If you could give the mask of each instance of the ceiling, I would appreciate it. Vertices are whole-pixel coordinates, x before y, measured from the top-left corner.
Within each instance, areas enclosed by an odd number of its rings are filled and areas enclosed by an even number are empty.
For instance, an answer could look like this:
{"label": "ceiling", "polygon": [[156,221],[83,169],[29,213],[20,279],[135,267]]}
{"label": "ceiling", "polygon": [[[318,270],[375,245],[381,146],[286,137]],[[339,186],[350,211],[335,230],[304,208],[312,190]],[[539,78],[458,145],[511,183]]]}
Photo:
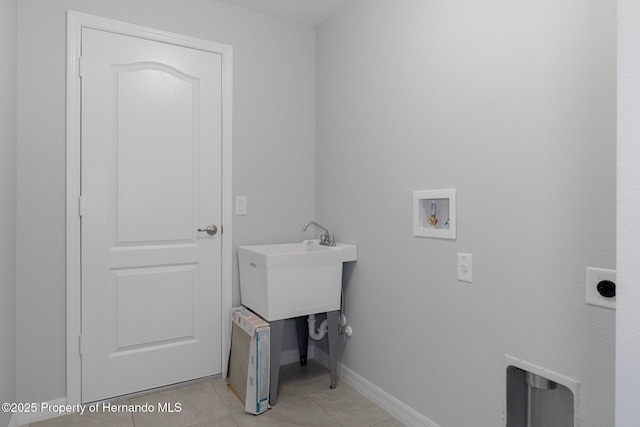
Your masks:
{"label": "ceiling", "polygon": [[350,0],[218,0],[220,1],[235,6],[266,14],[302,24],[315,27],[321,23],[334,13],[345,5]]}

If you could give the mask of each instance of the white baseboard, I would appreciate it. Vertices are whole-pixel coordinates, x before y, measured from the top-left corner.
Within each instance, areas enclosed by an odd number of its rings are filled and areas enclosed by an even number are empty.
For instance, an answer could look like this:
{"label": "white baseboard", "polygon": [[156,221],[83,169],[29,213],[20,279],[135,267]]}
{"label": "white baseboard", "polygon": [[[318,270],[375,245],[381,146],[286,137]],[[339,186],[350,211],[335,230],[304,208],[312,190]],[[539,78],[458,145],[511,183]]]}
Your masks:
{"label": "white baseboard", "polygon": [[[61,414],[54,412],[47,412],[38,411],[34,412],[14,414],[8,427],[16,427],[23,426],[40,421],[55,418],[61,415]],[[68,402],[66,398],[61,398],[45,402],[49,406],[64,405]]]}
{"label": "white baseboard", "polygon": [[[337,374],[339,378],[357,390],[363,395],[375,403],[399,421],[409,427],[440,427],[439,425],[375,385],[338,361],[338,370]],[[314,352],[314,359],[326,367],[329,368],[329,356],[324,352],[316,348]]]}
{"label": "white baseboard", "polygon": [[315,349],[315,347],[313,353],[313,358],[322,365],[328,369],[329,369],[329,355],[325,352],[319,348]]}
{"label": "white baseboard", "polygon": [[295,363],[299,361],[299,354],[297,349],[293,350],[288,350],[281,353],[280,358],[280,366],[287,365],[293,363]]}
{"label": "white baseboard", "polygon": [[[281,366],[293,363],[298,363],[300,359],[299,357],[299,353],[298,349],[292,349],[281,352],[280,361],[280,366]],[[315,346],[312,342],[309,342],[307,353],[307,358],[309,359],[314,358],[314,354]]]}

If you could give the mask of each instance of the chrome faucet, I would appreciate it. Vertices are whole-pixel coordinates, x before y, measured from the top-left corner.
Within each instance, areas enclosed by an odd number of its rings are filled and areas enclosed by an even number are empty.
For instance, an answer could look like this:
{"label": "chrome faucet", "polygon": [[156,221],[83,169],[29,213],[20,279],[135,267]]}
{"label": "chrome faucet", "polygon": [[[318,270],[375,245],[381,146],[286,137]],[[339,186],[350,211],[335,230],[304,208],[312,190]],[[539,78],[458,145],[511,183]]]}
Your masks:
{"label": "chrome faucet", "polygon": [[329,246],[336,246],[335,236],[331,235],[327,229],[321,225],[314,221],[309,221],[302,227],[302,231],[306,231],[310,225],[314,225],[318,228],[323,229],[324,233],[320,235],[320,245]]}

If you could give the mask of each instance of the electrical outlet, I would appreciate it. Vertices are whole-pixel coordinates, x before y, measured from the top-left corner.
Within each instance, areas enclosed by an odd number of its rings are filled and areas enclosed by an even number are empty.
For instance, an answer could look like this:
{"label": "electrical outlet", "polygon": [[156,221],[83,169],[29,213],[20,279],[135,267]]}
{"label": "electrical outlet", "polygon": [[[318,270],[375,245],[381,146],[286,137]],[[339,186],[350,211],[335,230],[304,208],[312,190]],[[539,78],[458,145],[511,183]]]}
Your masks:
{"label": "electrical outlet", "polygon": [[609,297],[603,296],[600,292],[604,290],[602,284],[599,292],[598,287],[599,284],[604,281],[616,282],[616,271],[614,270],[587,267],[586,272],[586,303],[592,305],[615,310],[616,306],[616,296]]}
{"label": "electrical outlet", "polygon": [[472,254],[458,253],[457,255],[458,259],[457,266],[457,277],[459,281],[472,282]]}

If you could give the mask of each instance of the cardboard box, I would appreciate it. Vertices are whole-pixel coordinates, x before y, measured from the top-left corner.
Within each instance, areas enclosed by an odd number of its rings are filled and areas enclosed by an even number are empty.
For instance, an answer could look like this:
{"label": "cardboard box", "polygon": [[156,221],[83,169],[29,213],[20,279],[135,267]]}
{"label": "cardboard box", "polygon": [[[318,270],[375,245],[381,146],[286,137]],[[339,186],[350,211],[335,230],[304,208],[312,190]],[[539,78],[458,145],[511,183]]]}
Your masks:
{"label": "cardboard box", "polygon": [[256,314],[244,307],[231,308],[231,341],[227,379],[228,383],[243,403],[247,412],[254,414],[259,414],[269,409],[270,348],[270,325]]}

